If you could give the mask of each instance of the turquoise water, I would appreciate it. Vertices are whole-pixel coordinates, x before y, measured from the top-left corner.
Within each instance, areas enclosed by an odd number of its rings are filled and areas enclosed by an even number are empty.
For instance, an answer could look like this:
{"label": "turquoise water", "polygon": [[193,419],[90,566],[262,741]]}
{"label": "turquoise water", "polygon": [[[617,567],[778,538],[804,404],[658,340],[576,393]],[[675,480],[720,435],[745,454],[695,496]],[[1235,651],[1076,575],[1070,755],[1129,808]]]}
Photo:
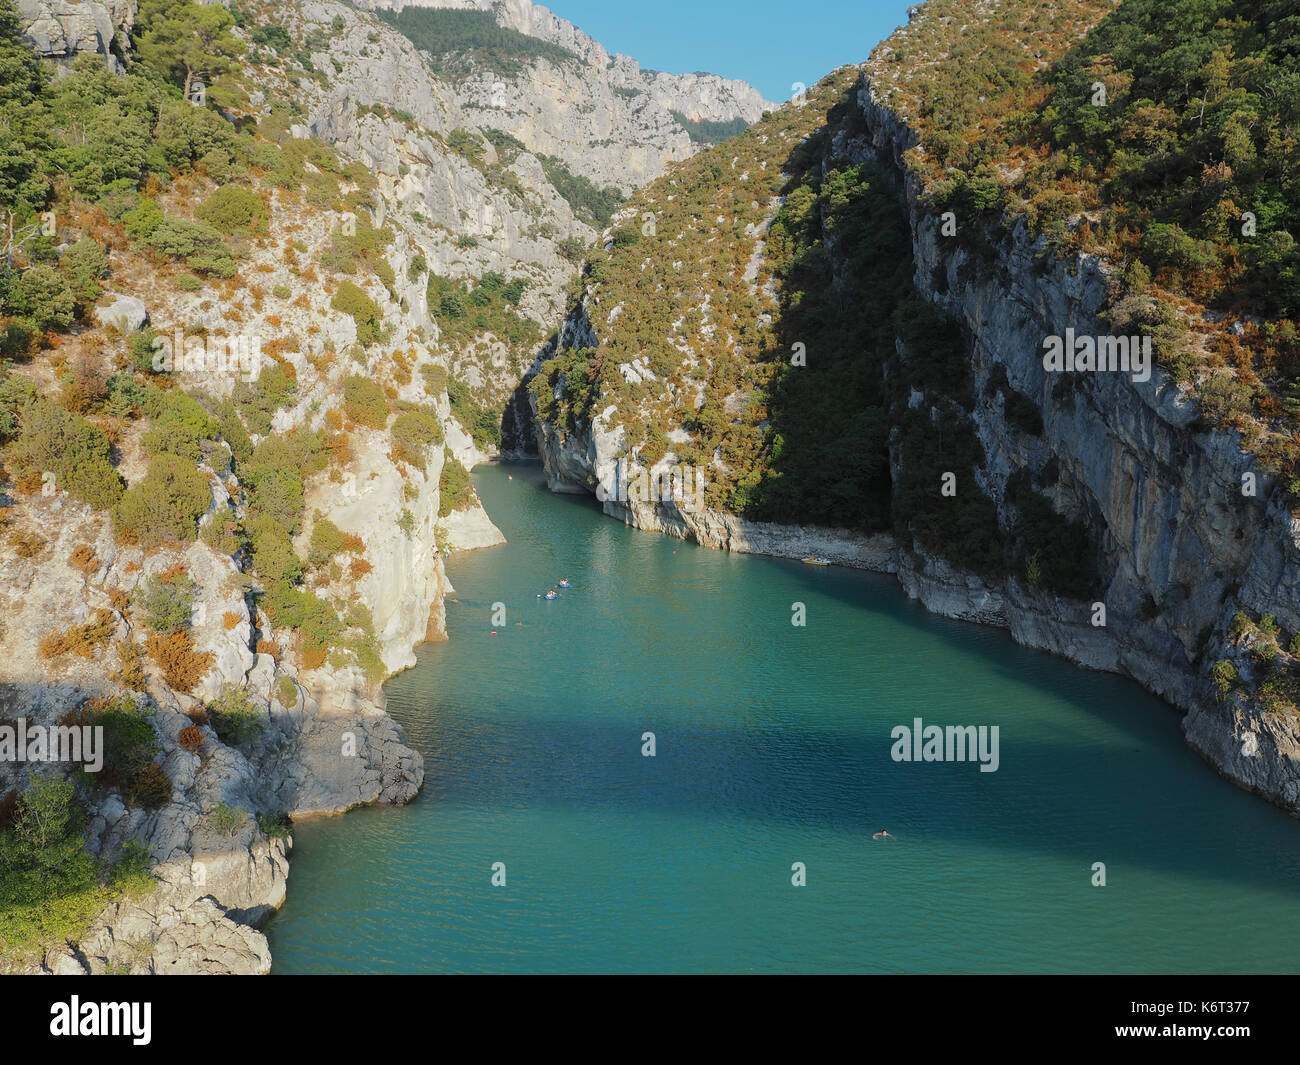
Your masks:
{"label": "turquoise water", "polygon": [[[268,927],[276,972],[1026,972],[1295,972],[1300,952],[1300,823],[1224,782],[1183,744],[1177,713],[1129,683],[1014,646],[1005,633],[928,616],[885,577],[717,552],[623,527],[587,501],[547,493],[536,465],[481,468],[474,476],[486,508],[510,544],[450,559],[449,642],[420,648],[418,666],[388,682],[389,708],[426,759],[426,788],[409,808],[369,809],[298,825],[287,902]],[[1000,769],[981,774],[976,763],[894,763],[889,731],[918,717],[935,724],[999,725]],[[556,602],[536,598],[563,575],[573,582]],[[656,757],[641,756],[643,731],[656,733]],[[792,887],[792,862],[805,863],[807,887]],[[805,603],[807,626],[791,626],[792,603]],[[1107,886],[1092,887],[1092,864],[1105,862]],[[505,862],[506,886],[491,885],[493,863]],[[508,612],[492,636],[494,602]],[[886,826],[897,842],[872,840]]]}

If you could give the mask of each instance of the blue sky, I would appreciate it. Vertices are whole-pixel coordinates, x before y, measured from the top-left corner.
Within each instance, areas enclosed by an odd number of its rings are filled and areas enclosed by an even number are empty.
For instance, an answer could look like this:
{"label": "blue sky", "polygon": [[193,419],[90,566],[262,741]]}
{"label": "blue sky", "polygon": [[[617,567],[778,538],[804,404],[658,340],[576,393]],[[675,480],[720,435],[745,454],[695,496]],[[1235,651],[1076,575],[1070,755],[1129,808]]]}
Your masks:
{"label": "blue sky", "polygon": [[873,46],[906,21],[906,9],[918,0],[639,0],[536,0],[604,44],[610,52],[630,55],[646,67],[676,73],[706,71],[751,82],[769,100],[783,101],[791,96],[794,81],[811,85],[837,66],[866,59]]}

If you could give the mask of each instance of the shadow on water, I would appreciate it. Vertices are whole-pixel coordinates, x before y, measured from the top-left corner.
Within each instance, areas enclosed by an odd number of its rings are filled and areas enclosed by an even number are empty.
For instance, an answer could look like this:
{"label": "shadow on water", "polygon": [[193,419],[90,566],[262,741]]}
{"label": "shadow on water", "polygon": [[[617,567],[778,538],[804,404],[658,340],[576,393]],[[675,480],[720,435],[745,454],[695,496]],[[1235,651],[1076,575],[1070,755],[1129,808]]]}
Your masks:
{"label": "shadow on water", "polygon": [[[1001,743],[1001,770],[985,774],[973,763],[894,763],[888,738],[770,727],[765,730],[659,728],[656,758],[639,756],[640,730],[656,726],[654,710],[628,709],[629,725],[599,724],[582,719],[514,715],[494,706],[502,720],[486,719],[468,708],[443,708],[442,720],[413,723],[407,706],[392,706],[427,760],[428,779],[419,802],[443,806],[548,807],[663,814],[706,821],[743,820],[832,830],[867,838],[884,824],[915,842],[943,842],[1077,858],[1079,854],[1105,854],[1109,863],[1204,879],[1245,882],[1300,897],[1300,863],[1295,848],[1300,827],[1281,810],[1249,809],[1261,821],[1273,820],[1279,845],[1289,836],[1292,850],[1278,853],[1276,864],[1259,865],[1259,843],[1240,831],[1241,808],[1260,803],[1201,770],[1220,810],[1203,810],[1193,823],[1147,818],[1145,809],[1128,805],[1132,792],[1113,793],[1108,780],[1140,781],[1152,773],[1148,751],[1068,748],[1035,742]],[[1071,780],[1094,782],[1088,790],[1073,789],[1054,774],[1068,764]],[[928,783],[923,796],[900,780],[909,772]],[[469,743],[480,755],[465,765],[456,755]],[[1207,849],[1223,860],[1207,866]]]}
{"label": "shadow on water", "polygon": [[[772,567],[811,592],[844,603],[858,611],[942,640],[955,651],[969,655],[974,640],[989,667],[1009,681],[1024,682],[1029,675],[1037,688],[1057,699],[1069,701],[1106,721],[1111,726],[1125,730],[1137,741],[1143,737],[1132,714],[1116,707],[1113,698],[1099,705],[1083,701],[1078,689],[1080,673],[1103,685],[1112,685],[1117,697],[1136,697],[1146,702],[1153,712],[1164,712],[1177,721],[1183,712],[1146,691],[1130,679],[1080,666],[1062,657],[1015,643],[1008,630],[939,616],[906,595],[892,575],[835,567],[814,567],[792,560],[738,553],[725,553],[726,561],[741,565],[760,565]],[[587,511],[597,520],[621,525],[617,519],[606,516],[594,497],[550,494],[543,477],[538,479],[535,486],[559,504]],[[711,551],[691,541],[672,541],[692,550]],[[623,525],[630,535],[661,537]]]}
{"label": "shadow on water", "polygon": [[[389,707],[427,758],[429,775],[420,803],[456,807],[554,808],[820,828],[866,839],[883,824],[924,844],[960,845],[1078,860],[1079,854],[1101,854],[1120,866],[1300,895],[1300,824],[1219,778],[1181,740],[1176,712],[1126,679],[1081,670],[1044,653],[1016,646],[1007,633],[935,617],[905,597],[891,576],[819,569],[756,556],[728,555],[623,526],[603,514],[594,499],[550,494],[534,464],[511,466],[519,508],[492,506],[504,484],[479,475],[480,492],[526,570],[572,574],[591,586],[584,616],[524,612],[533,630],[515,653],[482,641],[486,613],[499,589],[519,579],[489,552],[452,560],[451,578],[468,592],[448,618],[453,642],[420,649],[418,667],[389,683]],[[808,720],[820,700],[842,698],[841,688],[804,690],[805,673],[789,680],[783,660],[760,696],[727,675],[708,676],[683,652],[678,675],[660,670],[667,649],[652,616],[629,618],[637,597],[611,602],[599,567],[605,551],[622,551],[632,581],[655,575],[679,552],[691,552],[677,586],[665,576],[654,607],[693,609],[696,641],[707,618],[718,658],[740,671],[791,635],[788,611],[758,619],[752,607],[795,589],[820,611],[829,599],[877,622],[889,645],[859,649],[864,684],[849,714],[828,728]],[[1000,724],[1000,770],[981,774],[976,764],[895,763],[889,730],[920,715],[929,724]],[[889,678],[903,668],[902,688],[924,684],[947,699],[894,711]],[[479,673],[456,685],[438,685],[449,656],[486,656]],[[761,598],[718,606],[725,592],[760,585]],[[640,757],[640,735],[655,730],[659,749],[654,760]],[[990,712],[1002,690],[1017,703],[1005,716]],[[840,642],[819,650],[838,659],[854,647]],[[568,525],[567,539],[557,545],[552,530]]]}
{"label": "shadow on water", "polygon": [[[1200,972],[1292,970],[1299,931],[1300,824],[1218,778],[1182,743],[1176,716],[1134,684],[1016,646],[1005,633],[933,617],[908,600],[889,577],[713,551],[620,525],[588,499],[549,494],[534,464],[476,471],[480,497],[510,544],[448,560],[458,602],[448,603],[449,642],[421,646],[417,665],[386,684],[390,710],[427,761],[424,793],[407,809],[368,810],[299,826],[287,902],[267,927],[279,972],[563,971]],[[890,731],[918,716],[928,724],[999,725],[999,770],[980,774],[978,763],[894,763]],[[564,575],[573,583],[553,604],[535,598]],[[793,860],[807,861],[808,891],[791,887]],[[807,604],[808,627],[791,627],[791,602]],[[509,887],[488,883],[497,860],[509,866]],[[1091,886],[1094,861],[1108,866],[1106,890]],[[641,757],[643,732],[656,733],[656,757]],[[881,826],[899,838],[895,845],[870,839]],[[492,624],[495,603],[506,604],[507,624]]]}

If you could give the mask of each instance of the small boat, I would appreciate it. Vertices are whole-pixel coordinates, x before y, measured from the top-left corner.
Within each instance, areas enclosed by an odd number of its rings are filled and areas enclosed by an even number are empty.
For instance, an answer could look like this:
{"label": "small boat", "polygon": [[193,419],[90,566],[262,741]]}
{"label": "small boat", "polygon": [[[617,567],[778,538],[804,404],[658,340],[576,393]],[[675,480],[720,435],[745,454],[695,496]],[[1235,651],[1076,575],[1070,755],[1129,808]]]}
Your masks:
{"label": "small boat", "polygon": [[558,586],[562,588],[566,588],[570,586],[570,581],[566,578],[558,580]]}
{"label": "small boat", "polygon": [[553,600],[558,598],[558,593],[553,589],[547,591],[543,597],[544,599],[549,600]]}
{"label": "small boat", "polygon": [[827,566],[831,565],[830,560],[820,557],[809,556],[801,559],[802,562],[806,564],[822,566]]}

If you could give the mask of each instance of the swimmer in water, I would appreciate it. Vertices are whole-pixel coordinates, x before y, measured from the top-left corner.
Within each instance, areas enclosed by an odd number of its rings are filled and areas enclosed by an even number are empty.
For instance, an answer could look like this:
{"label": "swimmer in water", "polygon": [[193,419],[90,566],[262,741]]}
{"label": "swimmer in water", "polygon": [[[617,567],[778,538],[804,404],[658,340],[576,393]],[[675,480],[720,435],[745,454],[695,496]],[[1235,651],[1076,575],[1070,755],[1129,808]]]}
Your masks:
{"label": "swimmer in water", "polygon": [[880,831],[875,834],[873,838],[878,839],[895,839],[897,838],[888,833],[883,827]]}

